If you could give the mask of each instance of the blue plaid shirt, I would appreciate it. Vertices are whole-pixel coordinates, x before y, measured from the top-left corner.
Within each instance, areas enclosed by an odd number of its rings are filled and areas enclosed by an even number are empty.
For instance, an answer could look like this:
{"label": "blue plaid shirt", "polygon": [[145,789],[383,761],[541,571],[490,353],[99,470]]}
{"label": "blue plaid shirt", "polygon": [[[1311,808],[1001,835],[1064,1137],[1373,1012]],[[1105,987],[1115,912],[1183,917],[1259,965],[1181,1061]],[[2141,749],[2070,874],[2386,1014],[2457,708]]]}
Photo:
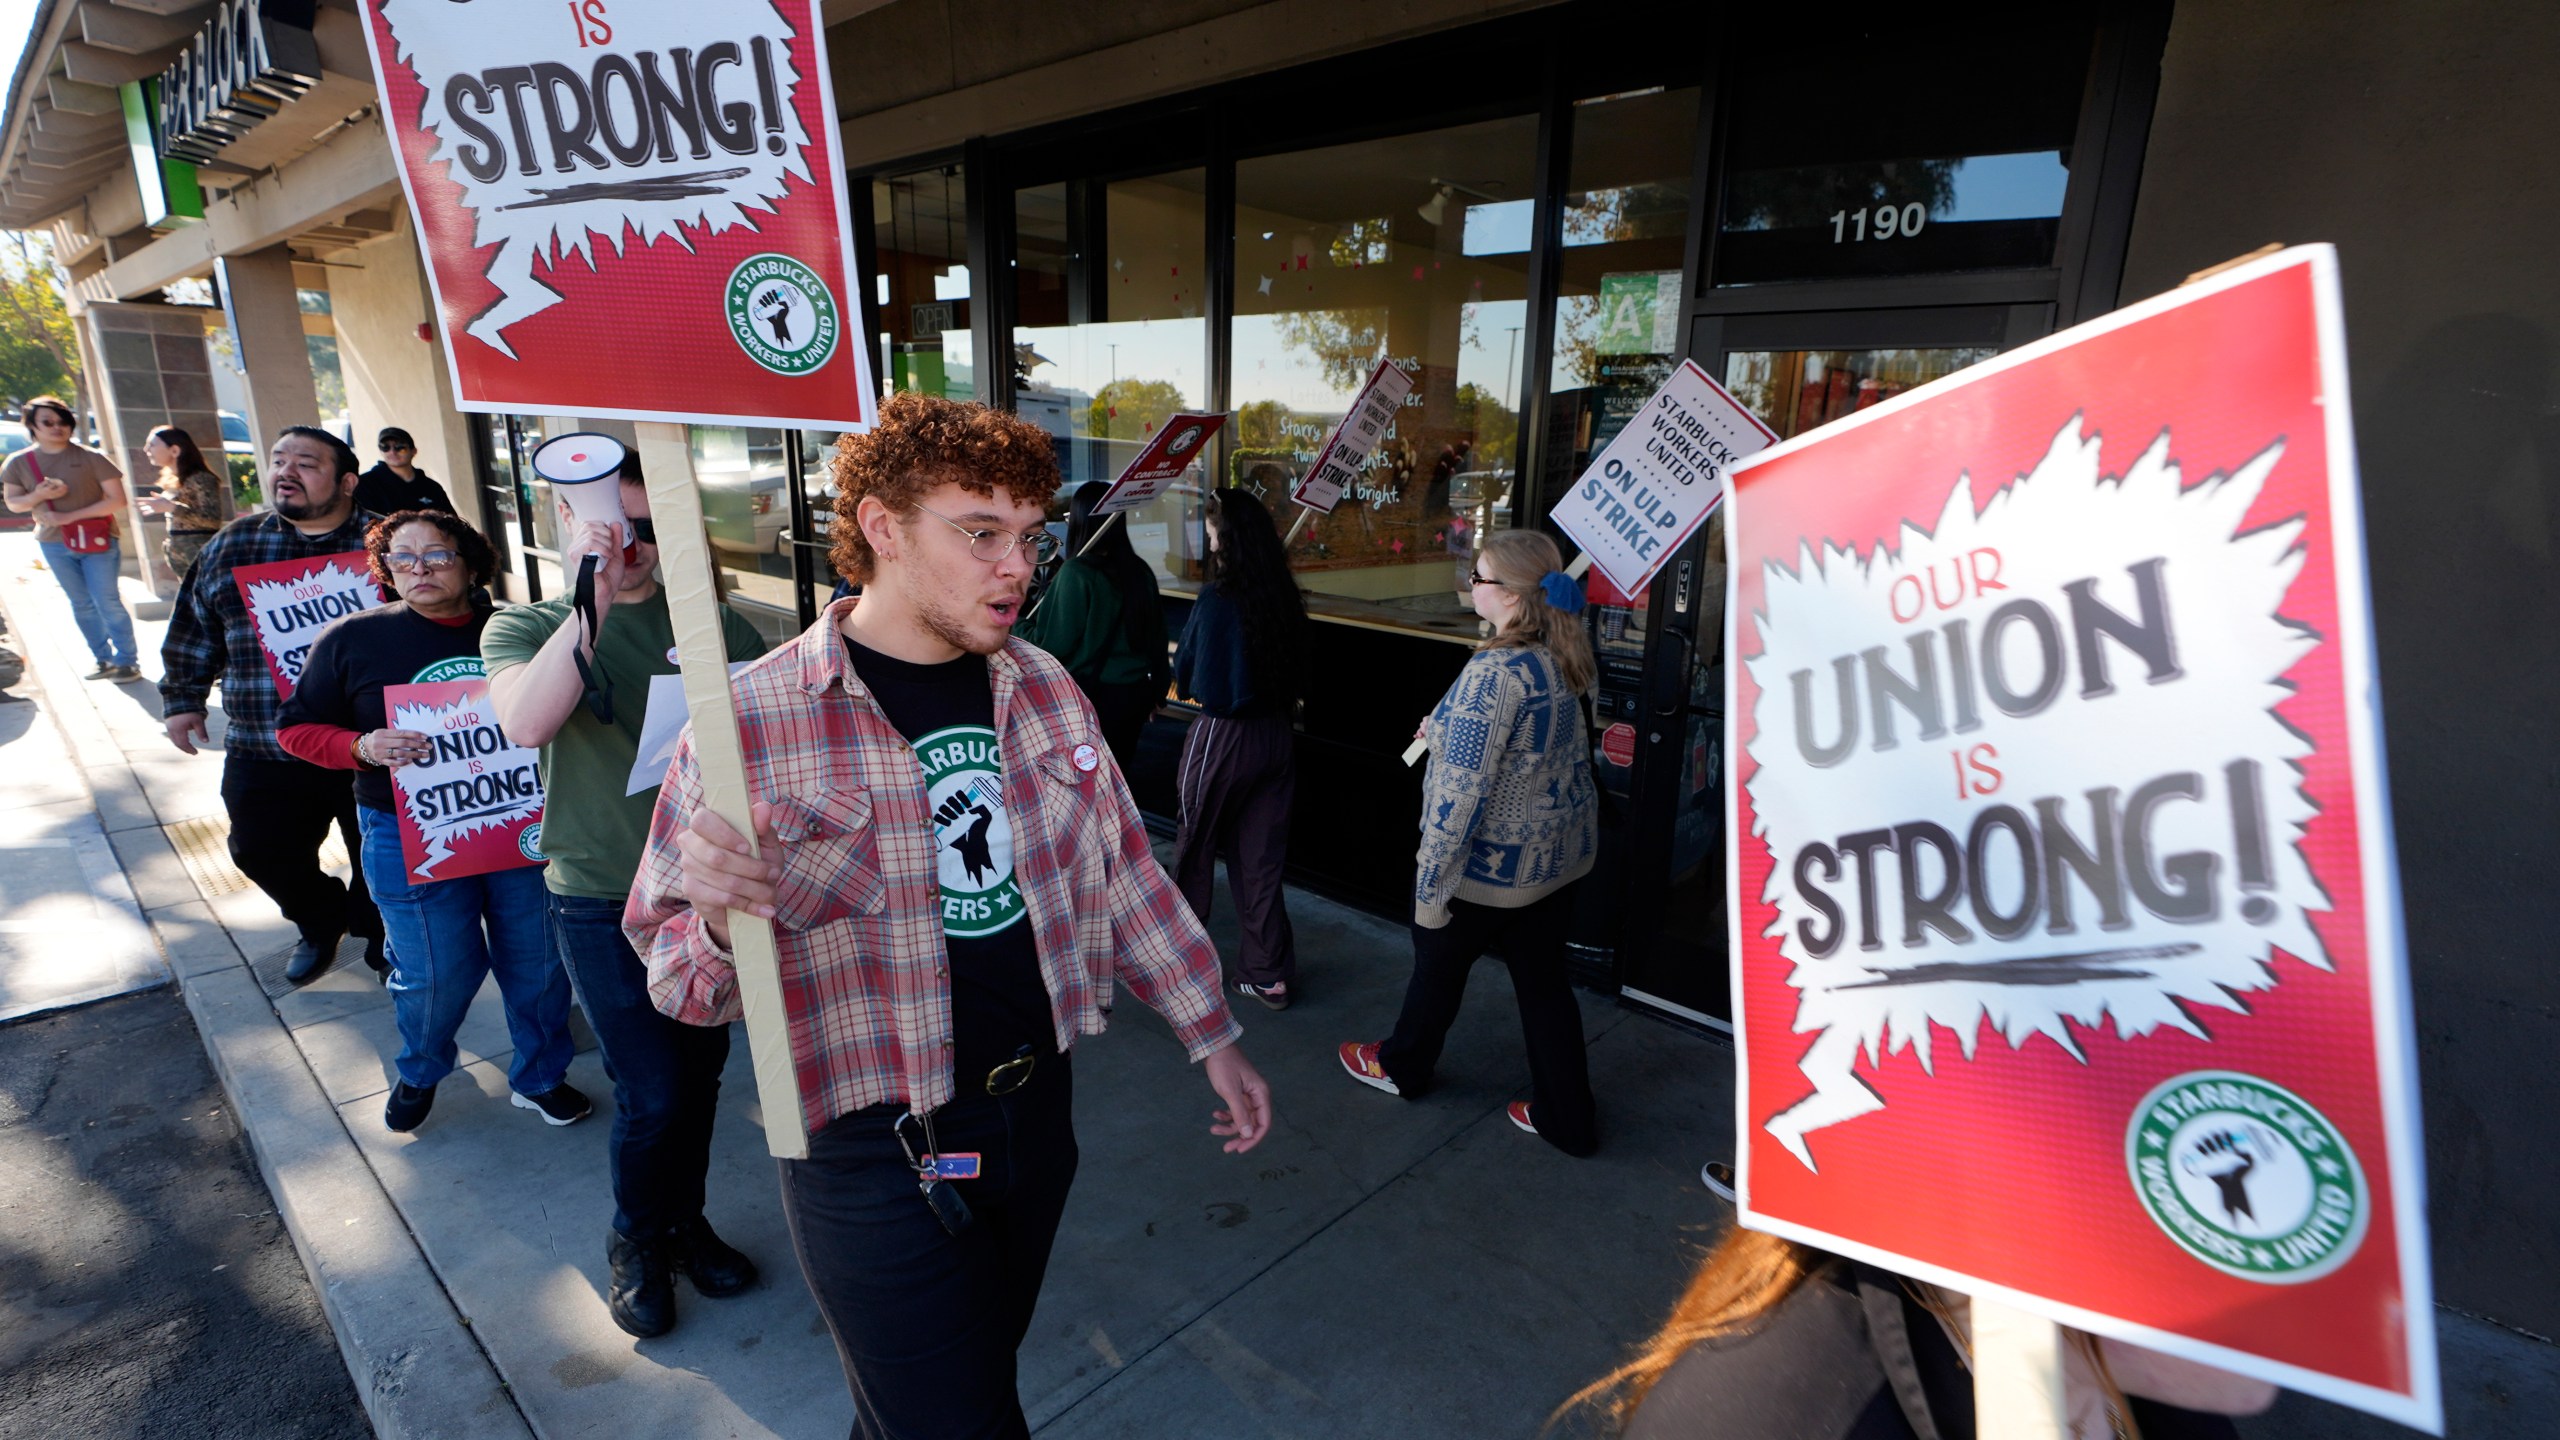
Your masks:
{"label": "blue plaid shirt", "polygon": [[260,759],[293,759],[276,741],[276,718],[281,702],[232,573],[234,568],[363,549],[367,528],[381,517],[358,508],[340,527],[317,536],[307,535],[272,511],[241,517],[219,532],[201,553],[175,599],[162,651],[164,716],[206,712],[212,685],[221,683],[228,727],[225,752]]}

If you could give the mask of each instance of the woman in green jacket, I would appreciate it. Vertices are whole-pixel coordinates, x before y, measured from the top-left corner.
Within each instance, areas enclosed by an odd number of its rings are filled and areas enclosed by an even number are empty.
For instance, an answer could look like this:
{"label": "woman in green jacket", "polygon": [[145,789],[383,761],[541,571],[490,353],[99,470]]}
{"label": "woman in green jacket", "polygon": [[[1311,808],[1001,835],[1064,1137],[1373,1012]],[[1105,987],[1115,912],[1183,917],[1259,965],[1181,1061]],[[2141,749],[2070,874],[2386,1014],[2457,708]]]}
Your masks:
{"label": "woman in green jacket", "polygon": [[1103,481],[1088,481],[1074,492],[1066,554],[1043,599],[1015,630],[1019,636],[1052,654],[1064,665],[1095,708],[1105,740],[1123,773],[1131,769],[1140,732],[1164,693],[1169,674],[1167,641],[1154,572],[1133,550],[1125,523],[1104,527],[1090,509],[1109,488]]}

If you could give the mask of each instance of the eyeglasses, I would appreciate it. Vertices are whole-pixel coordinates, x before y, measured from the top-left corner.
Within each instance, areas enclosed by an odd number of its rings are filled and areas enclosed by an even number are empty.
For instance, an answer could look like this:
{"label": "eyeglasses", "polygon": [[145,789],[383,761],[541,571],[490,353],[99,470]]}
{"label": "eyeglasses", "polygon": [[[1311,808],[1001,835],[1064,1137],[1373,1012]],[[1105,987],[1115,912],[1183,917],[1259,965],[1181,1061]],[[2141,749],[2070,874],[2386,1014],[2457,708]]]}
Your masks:
{"label": "eyeglasses", "polygon": [[1498,586],[1503,583],[1497,579],[1483,575],[1471,568],[1468,578],[1470,586],[1487,585],[1494,585]]}
{"label": "eyeglasses", "polygon": [[434,549],[424,552],[393,551],[384,556],[387,567],[396,572],[411,572],[424,573],[449,569],[460,563],[458,553],[448,549]]}
{"label": "eyeglasses", "polygon": [[1019,535],[996,530],[973,530],[919,503],[915,508],[941,521],[969,539],[971,554],[980,561],[991,564],[1000,563],[1010,557],[1017,545],[1030,545],[1035,563],[1046,564],[1058,554],[1058,543],[1054,535],[1043,529]]}
{"label": "eyeglasses", "polygon": [[384,442],[377,447],[381,453],[391,453],[397,451],[414,451],[415,446],[396,442]]}

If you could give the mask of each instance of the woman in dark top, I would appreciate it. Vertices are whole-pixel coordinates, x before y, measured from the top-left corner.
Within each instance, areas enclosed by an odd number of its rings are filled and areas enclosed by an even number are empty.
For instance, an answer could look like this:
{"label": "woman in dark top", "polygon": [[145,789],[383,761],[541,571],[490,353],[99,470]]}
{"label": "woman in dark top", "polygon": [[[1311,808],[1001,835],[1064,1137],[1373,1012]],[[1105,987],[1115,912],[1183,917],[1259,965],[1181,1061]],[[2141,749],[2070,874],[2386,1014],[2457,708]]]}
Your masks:
{"label": "woman in dark top", "polygon": [[158,470],[158,493],[140,498],[143,514],[166,517],[167,531],[162,555],[182,583],[205,545],[224,523],[222,483],[210,470],[190,433],[176,426],[160,426],[150,432],[144,447],[145,456]]}
{"label": "woman in dark top", "polygon": [[[1970,1362],[1969,1306],[1966,1297],[1736,1225],[1703,1263],[1665,1325],[1629,1362],[1566,1402],[1600,1404],[1616,1421],[1627,1440],[1686,1440],[1690,1437],[1765,1436],[1801,1440],[1970,1440],[1976,1433]],[[2229,1416],[2261,1412],[2274,1400],[2274,1386],[2109,1339],[2066,1330],[2065,1400],[2072,1440],[2237,1440]]]}
{"label": "woman in dark top", "polygon": [[1180,814],[1173,878],[1204,925],[1210,916],[1216,861],[1224,856],[1242,925],[1243,945],[1236,963],[1236,990],[1276,1010],[1289,1005],[1296,969],[1293,935],[1281,890],[1294,785],[1294,719],[1308,623],[1303,600],[1270,513],[1248,492],[1223,488],[1207,497],[1208,575],[1175,654],[1175,682],[1203,711],[1186,738],[1178,779]]}
{"label": "woman in dark top", "polygon": [[1074,492],[1066,553],[1044,596],[1015,633],[1058,658],[1094,706],[1106,742],[1124,775],[1131,770],[1139,734],[1163,695],[1170,675],[1165,631],[1154,571],[1134,552],[1125,525],[1093,516],[1090,509],[1110,488],[1104,481],[1088,481]]}
{"label": "woman in dark top", "polygon": [[322,632],[278,718],[278,743],[309,764],[354,770],[363,873],[386,924],[391,965],[388,985],[402,1042],[384,1121],[392,1132],[412,1131],[427,1117],[437,1084],[457,1066],[456,1032],[485,978],[496,975],[514,1048],[508,1069],[514,1103],[559,1126],[576,1122],[592,1109],[586,1097],[564,1079],[574,1049],[566,1021],[572,992],[549,936],[543,874],[533,866],[413,882],[403,851],[392,770],[430,756],[430,736],[389,726],[384,690],[392,685],[481,678],[480,640],[489,612],[479,597],[495,572],[495,553],[477,530],[449,513],[408,509],[372,524],[365,542],[375,583],[399,595],[397,602],[346,617]]}

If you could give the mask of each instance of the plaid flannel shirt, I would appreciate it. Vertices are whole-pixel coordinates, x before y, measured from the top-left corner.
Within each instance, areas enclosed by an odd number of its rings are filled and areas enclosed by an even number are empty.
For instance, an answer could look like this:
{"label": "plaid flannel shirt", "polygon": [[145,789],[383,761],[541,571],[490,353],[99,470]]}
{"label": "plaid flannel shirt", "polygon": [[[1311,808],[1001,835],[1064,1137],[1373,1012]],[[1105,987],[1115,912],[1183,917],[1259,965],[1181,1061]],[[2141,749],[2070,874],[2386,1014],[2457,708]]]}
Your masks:
{"label": "plaid flannel shirt", "polygon": [[[773,920],[793,1056],[808,1130],[889,1099],[928,1111],[953,1097],[951,999],[933,830],[921,763],[851,667],[837,625],[856,600],[839,600],[802,637],[745,669],[732,681],[752,794],[772,803],[785,864]],[[1213,945],[1154,857],[1141,819],[1082,694],[1056,659],[1016,639],[988,659],[1006,804],[1012,813],[1016,867],[1061,1050],[1106,1026],[1114,979],[1164,1015],[1195,1062],[1238,1038]],[[661,1012],[691,1024],[722,1024],[740,1014],[732,955],[716,946],[684,898],[676,838],[701,802],[691,728],[686,729],[664,784],[623,924]]]}
{"label": "plaid flannel shirt", "polygon": [[381,517],[357,508],[340,528],[310,537],[271,511],[239,518],[221,530],[204,548],[176,597],[162,649],[164,716],[206,712],[213,683],[221,683],[228,727],[223,743],[224,752],[268,760],[293,759],[276,740],[276,715],[282,703],[232,573],[234,568],[363,549],[367,528]]}

